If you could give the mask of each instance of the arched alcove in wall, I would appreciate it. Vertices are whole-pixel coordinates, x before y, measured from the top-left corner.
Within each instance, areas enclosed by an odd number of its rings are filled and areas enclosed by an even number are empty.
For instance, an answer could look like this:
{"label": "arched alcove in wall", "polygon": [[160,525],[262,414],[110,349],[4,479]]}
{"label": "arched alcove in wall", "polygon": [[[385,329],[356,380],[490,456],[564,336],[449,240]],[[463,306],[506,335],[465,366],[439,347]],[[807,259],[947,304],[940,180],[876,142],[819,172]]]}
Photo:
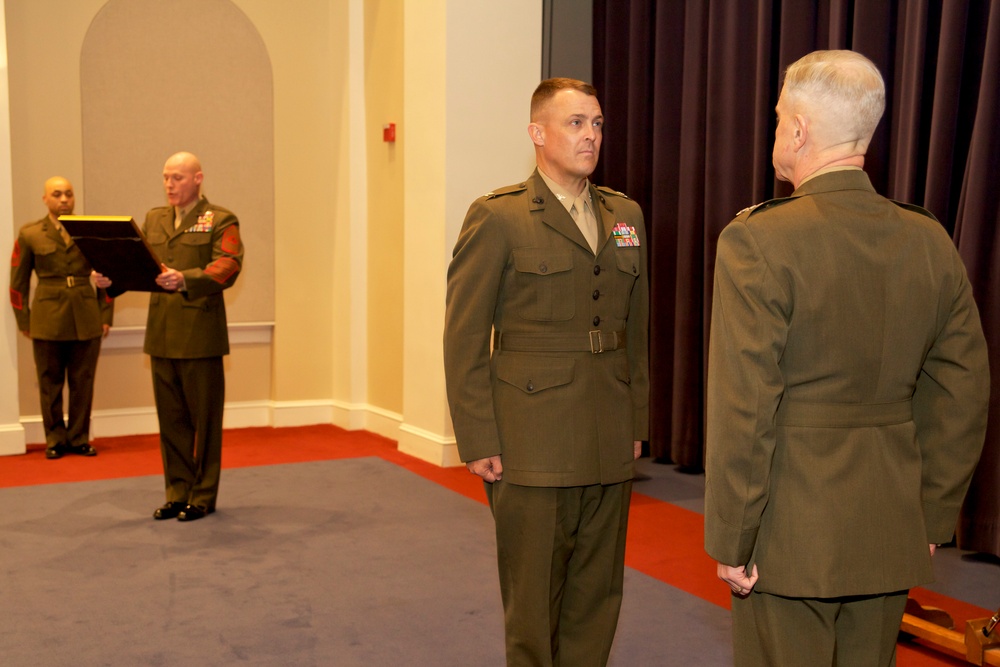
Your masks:
{"label": "arched alcove in wall", "polygon": [[[141,224],[148,209],[165,204],[161,173],[167,156],[184,149],[200,157],[205,177],[202,193],[212,202],[230,209],[239,217],[246,251],[243,276],[226,295],[229,322],[273,322],[274,316],[274,162],[273,83],[271,63],[262,38],[247,16],[229,0],[109,0],[94,18],[82,43],[80,62],[84,210],[89,215],[131,215]],[[145,294],[127,294],[117,300],[116,325],[144,325],[147,305]]]}

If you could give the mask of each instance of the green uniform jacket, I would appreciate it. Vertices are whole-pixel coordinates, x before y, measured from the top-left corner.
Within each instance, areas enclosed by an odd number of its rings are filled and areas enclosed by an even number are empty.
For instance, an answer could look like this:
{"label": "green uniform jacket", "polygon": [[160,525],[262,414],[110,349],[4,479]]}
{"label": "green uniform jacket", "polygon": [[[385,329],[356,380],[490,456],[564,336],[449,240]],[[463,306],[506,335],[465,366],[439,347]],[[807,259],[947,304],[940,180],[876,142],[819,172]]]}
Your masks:
{"label": "green uniform jacket", "polygon": [[[570,486],[619,483],[633,477],[633,441],[648,438],[648,292],[646,266],[646,234],[638,204],[608,189],[590,189],[601,229],[600,244],[596,258],[573,219],[536,172],[526,182],[477,198],[468,212],[449,267],[444,345],[447,391],[459,453],[464,462],[502,454],[504,481],[529,486]],[[619,247],[611,236],[613,227],[632,228],[639,244]],[[596,347],[617,348],[594,355],[588,343],[593,330]],[[491,352],[491,328],[501,335],[500,349]],[[615,333],[625,331],[621,345],[614,345]]]}
{"label": "green uniform jacket", "polygon": [[718,244],[708,369],[705,536],[707,553],[727,565],[757,564],[760,576],[755,591],[790,597],[824,598],[901,591],[933,580],[928,544],[949,541],[984,440],[989,389],[987,353],[978,313],[962,261],[943,227],[923,209],[897,204],[876,194],[863,170],[828,172],[805,182],[791,196],[740,214],[723,232]]}
{"label": "green uniform jacket", "polygon": [[176,359],[188,359],[221,356],[229,353],[228,331],[223,291],[234,284],[242,268],[243,249],[237,217],[227,209],[209,204],[203,197],[183,220],[179,229],[174,230],[174,210],[171,206],[155,208],[147,214],[142,231],[161,262],[183,273],[186,286],[185,292],[155,292],[151,294],[144,347],[144,352],[152,356]]}
{"label": "green uniform jacket", "polygon": [[[62,236],[47,215],[39,221],[27,224],[21,228],[13,250],[10,279],[10,297],[19,330],[29,332],[33,339],[58,341],[89,340],[103,335],[103,324],[111,325],[113,320],[113,301],[101,290],[95,290],[90,282],[91,266],[74,242],[67,246]],[[33,270],[37,274],[38,282],[30,309],[28,305],[31,274]]]}

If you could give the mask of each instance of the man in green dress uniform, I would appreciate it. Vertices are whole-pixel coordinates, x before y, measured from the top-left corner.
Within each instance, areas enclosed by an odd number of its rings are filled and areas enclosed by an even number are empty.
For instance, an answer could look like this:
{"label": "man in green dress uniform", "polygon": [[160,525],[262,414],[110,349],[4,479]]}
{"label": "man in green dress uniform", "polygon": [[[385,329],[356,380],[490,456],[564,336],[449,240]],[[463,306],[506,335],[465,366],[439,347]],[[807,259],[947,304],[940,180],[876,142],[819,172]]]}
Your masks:
{"label": "man in green dress uniform", "polygon": [[[76,198],[71,183],[65,178],[56,176],[45,181],[43,200],[49,211],[45,218],[21,227],[12,255],[10,281],[10,298],[18,328],[23,335],[31,339],[38,381],[47,458],[56,459],[67,453],[93,457],[97,452],[90,442],[90,423],[96,367],[102,340],[109,332],[113,316],[113,302],[102,289],[96,289],[91,280],[92,267],[57,219],[73,213]],[[63,403],[63,388],[67,383],[69,390],[68,421],[64,420]],[[29,292],[32,271],[38,276],[34,297],[29,308]]]}
{"label": "man in green dress uniform", "polygon": [[604,119],[593,86],[570,79],[543,80],[532,97],[529,136],[535,147],[537,169],[526,181],[483,195],[469,209],[449,267],[444,345],[447,390],[459,453],[469,470],[483,478],[495,521],[500,583],[505,613],[506,656],[509,665],[604,665],[608,658],[621,605],[626,531],[634,462],[648,433],[647,317],[648,313],[645,230],[639,205],[618,192],[593,186],[588,180],[598,161]]}
{"label": "man in green dress uniform", "polygon": [[724,230],[718,244],[708,368],[705,535],[706,551],[718,561],[717,574],[731,589],[736,665],[892,665],[908,589],[931,581],[934,545],[952,540],[957,516],[984,441],[989,384],[986,346],[967,274],[950,236],[928,211],[878,196],[862,168],[867,148],[885,105],[882,76],[868,59],[852,51],[818,51],[789,66],[778,103],[773,160],[778,177],[795,185],[793,195],[742,211]]}
{"label": "man in green dress uniform", "polygon": [[[223,291],[232,286],[241,272],[243,252],[238,219],[231,211],[213,204],[200,194],[203,175],[199,159],[189,152],[176,153],[165,162],[162,181],[169,205],[152,209],[147,214],[141,230],[163,266],[155,281],[164,291],[151,293],[143,351],[150,355],[165,480],[166,503],[154,511],[154,519],[200,520],[215,510],[220,478],[225,381],[222,357],[230,352]],[[110,287],[111,281],[102,277],[98,284]]]}

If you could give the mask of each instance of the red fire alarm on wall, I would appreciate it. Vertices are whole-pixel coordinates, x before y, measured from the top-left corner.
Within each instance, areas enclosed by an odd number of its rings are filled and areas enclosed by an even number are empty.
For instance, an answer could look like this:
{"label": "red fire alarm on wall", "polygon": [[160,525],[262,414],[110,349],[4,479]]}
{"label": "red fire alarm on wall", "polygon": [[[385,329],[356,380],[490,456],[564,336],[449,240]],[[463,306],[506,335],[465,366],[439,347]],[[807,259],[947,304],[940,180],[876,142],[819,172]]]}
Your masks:
{"label": "red fire alarm on wall", "polygon": [[383,142],[395,142],[396,137],[395,128],[395,123],[390,123],[383,125]]}

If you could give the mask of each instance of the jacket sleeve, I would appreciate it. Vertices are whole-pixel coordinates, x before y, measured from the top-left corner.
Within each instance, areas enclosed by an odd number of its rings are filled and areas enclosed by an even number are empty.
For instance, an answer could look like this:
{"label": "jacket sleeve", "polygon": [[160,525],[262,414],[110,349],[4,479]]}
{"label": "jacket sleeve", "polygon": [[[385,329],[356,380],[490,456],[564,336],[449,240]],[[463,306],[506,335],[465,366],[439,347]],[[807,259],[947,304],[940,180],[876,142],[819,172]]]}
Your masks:
{"label": "jacket sleeve", "polygon": [[784,292],[770,269],[746,224],[737,220],[724,229],[718,243],[711,322],[707,390],[705,550],[717,561],[734,566],[747,565],[753,552],[763,511],[768,501],[771,465],[776,441],[774,418],[785,386],[778,364],[786,341],[789,304]]}
{"label": "jacket sleeve", "polygon": [[634,440],[649,440],[649,370],[648,365],[649,343],[649,294],[648,271],[647,238],[642,214],[636,204],[636,229],[640,239],[640,274],[631,294],[626,330],[630,371],[630,382],[633,416]]}
{"label": "jacket sleeve", "polygon": [[930,543],[946,543],[953,538],[959,512],[984,443],[990,388],[987,348],[978,313],[964,267],[956,251],[953,255],[953,269],[959,278],[943,325],[926,357],[917,381],[913,397],[914,415],[922,458],[922,496],[924,517]]}
{"label": "jacket sleeve", "polygon": [[223,291],[234,284],[241,270],[244,250],[240,236],[238,219],[231,212],[224,212],[214,209],[216,213],[223,213],[213,229],[211,261],[205,266],[190,268],[182,270],[186,287],[185,298],[194,299]]}
{"label": "jacket sleeve", "polygon": [[509,251],[495,215],[483,200],[477,200],[470,209],[463,224],[448,271],[444,337],[444,356],[447,394],[460,457],[465,462],[502,454],[494,409],[490,365],[490,347],[494,312]]}
{"label": "jacket sleeve", "polygon": [[102,324],[112,326],[114,313],[114,298],[109,295],[105,289],[97,289],[97,298],[100,310]]}
{"label": "jacket sleeve", "polygon": [[13,308],[18,330],[30,333],[30,307],[29,302],[30,280],[34,265],[34,256],[31,246],[26,241],[23,233],[19,233],[14,245],[11,261],[10,284],[10,301]]}

